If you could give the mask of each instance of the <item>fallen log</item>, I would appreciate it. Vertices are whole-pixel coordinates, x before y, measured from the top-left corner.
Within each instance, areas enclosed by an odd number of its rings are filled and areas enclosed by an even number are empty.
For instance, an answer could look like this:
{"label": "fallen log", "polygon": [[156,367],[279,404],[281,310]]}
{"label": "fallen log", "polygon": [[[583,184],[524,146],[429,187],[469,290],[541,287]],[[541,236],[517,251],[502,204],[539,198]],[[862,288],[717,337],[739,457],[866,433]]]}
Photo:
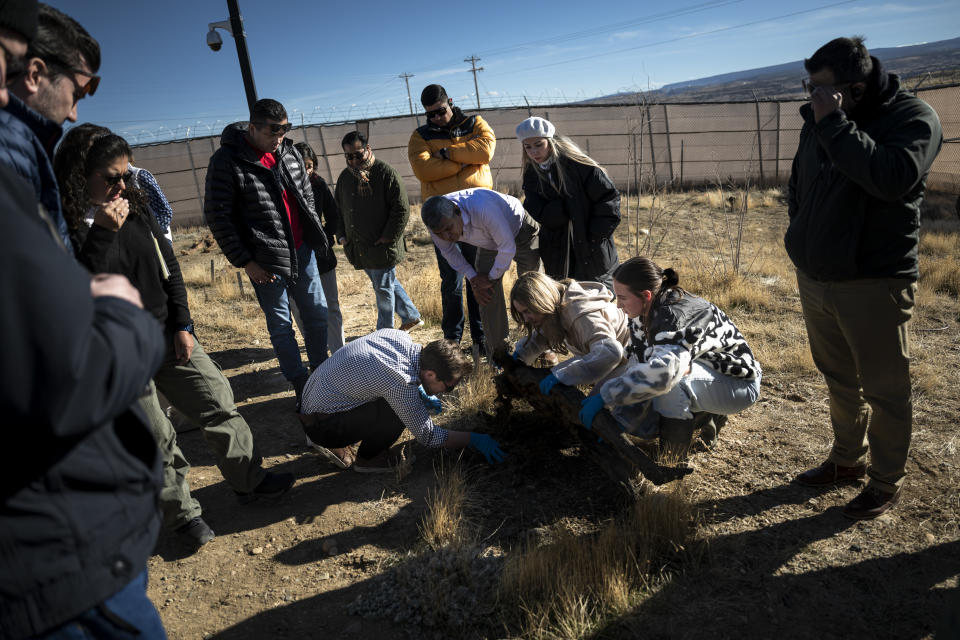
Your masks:
{"label": "fallen log", "polygon": [[540,381],[550,373],[549,369],[535,368],[513,360],[505,351],[498,350],[492,359],[503,369],[494,379],[497,390],[496,417],[501,424],[507,420],[511,409],[511,398],[521,397],[539,411],[555,416],[576,433],[586,454],[601,466],[606,473],[630,494],[641,493],[644,478],[657,486],[675,480],[691,472],[690,468],[661,466],[632,442],[609,411],[603,409],[595,416],[590,431],[582,425],[578,414],[585,395],[576,388],[561,384],[555,385],[548,396],[541,393],[539,387]]}

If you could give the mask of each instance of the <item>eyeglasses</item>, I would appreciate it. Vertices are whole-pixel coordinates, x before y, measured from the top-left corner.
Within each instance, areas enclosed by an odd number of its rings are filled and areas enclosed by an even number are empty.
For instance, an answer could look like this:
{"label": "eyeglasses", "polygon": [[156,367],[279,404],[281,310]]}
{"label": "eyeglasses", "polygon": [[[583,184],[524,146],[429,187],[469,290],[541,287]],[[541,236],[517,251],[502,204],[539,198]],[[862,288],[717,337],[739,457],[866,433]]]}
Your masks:
{"label": "eyeglasses", "polygon": [[260,122],[252,122],[256,127],[269,128],[271,134],[275,135],[280,134],[285,134],[291,130],[293,125],[289,122],[284,124]]}
{"label": "eyeglasses", "polygon": [[430,111],[425,112],[425,116],[427,119],[431,119],[439,117],[445,115],[448,107],[449,106],[445,105],[438,109]]}
{"label": "eyeglasses", "polygon": [[348,160],[363,160],[366,153],[366,147],[360,151],[350,152],[344,152],[344,157]]}
{"label": "eyeglasses", "polygon": [[112,175],[104,175],[100,174],[104,182],[109,186],[117,186],[122,180],[126,185],[132,179],[132,171],[127,171],[123,173]]}
{"label": "eyeglasses", "polygon": [[0,43],[0,50],[2,50],[5,61],[6,69],[5,79],[8,85],[18,78],[26,69],[26,62],[24,57],[14,55]]}

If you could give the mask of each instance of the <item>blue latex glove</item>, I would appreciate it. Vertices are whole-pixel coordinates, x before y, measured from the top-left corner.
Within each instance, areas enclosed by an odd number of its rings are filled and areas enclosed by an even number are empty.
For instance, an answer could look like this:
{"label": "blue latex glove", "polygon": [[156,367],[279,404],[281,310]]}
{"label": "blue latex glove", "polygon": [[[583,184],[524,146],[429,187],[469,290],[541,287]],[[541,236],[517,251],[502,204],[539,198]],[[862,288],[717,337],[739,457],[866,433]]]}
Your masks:
{"label": "blue latex glove", "polygon": [[500,449],[499,444],[490,436],[486,434],[476,433],[471,433],[470,438],[469,446],[484,455],[488,463],[501,462],[505,459],[505,453]]}
{"label": "blue latex glove", "polygon": [[422,385],[417,388],[424,405],[430,413],[437,415],[442,412],[442,404],[438,396],[428,395],[423,386]]}
{"label": "blue latex glove", "polygon": [[596,415],[604,406],[603,397],[598,394],[585,398],[581,403],[581,409],[578,415],[584,426],[588,429],[592,428],[592,423]]}
{"label": "blue latex glove", "polygon": [[550,391],[555,385],[559,383],[558,378],[552,373],[547,376],[541,380],[539,386],[541,393],[545,395],[549,395]]}

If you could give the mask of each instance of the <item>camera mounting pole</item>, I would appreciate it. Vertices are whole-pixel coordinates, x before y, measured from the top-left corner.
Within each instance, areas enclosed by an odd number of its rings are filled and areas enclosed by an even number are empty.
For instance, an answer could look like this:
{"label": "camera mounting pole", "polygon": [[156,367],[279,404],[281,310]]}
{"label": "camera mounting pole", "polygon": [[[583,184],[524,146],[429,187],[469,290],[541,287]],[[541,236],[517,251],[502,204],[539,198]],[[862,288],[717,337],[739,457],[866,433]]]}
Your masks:
{"label": "camera mounting pole", "polygon": [[243,19],[240,13],[237,0],[227,0],[230,17],[228,21],[221,21],[208,24],[209,32],[207,36],[207,43],[214,51],[218,51],[222,45],[222,41],[215,29],[223,29],[234,37],[236,48],[249,109],[252,111],[254,105],[257,100],[257,94],[243,27]]}

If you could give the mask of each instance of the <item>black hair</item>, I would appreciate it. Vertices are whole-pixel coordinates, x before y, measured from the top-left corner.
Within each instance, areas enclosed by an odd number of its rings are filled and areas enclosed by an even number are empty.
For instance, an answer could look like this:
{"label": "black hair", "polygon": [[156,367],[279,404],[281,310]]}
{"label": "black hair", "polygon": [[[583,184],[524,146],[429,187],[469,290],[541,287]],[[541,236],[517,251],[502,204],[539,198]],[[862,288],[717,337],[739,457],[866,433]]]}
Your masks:
{"label": "black hair", "polygon": [[420,99],[423,106],[427,107],[438,102],[448,102],[448,97],[444,87],[438,84],[431,84],[423,89]]}
{"label": "black hair", "polygon": [[98,71],[101,63],[100,45],[76,20],[47,4],[39,3],[37,35],[28,45],[26,59],[39,58],[50,68],[52,75],[61,75],[71,69],[81,70],[84,63],[93,75]]}
{"label": "black hair", "polygon": [[[53,164],[60,191],[64,216],[71,229],[78,229],[82,223],[83,217],[90,204],[87,194],[87,181],[89,176],[118,158],[123,157],[132,158],[132,150],[125,139],[113,133],[108,129],[94,124],[84,123],[71,129],[65,134],[56,151]],[[135,187],[126,183],[123,195],[130,203],[130,215],[141,215],[147,210],[145,196]]]}
{"label": "black hair", "polygon": [[861,36],[854,36],[850,38],[843,37],[832,40],[818,49],[812,57],[804,60],[804,65],[808,73],[816,73],[824,69],[828,69],[833,73],[835,84],[862,82],[866,82],[873,69],[873,63],[868,50],[864,44],[865,39]]}
{"label": "black hair", "polygon": [[359,141],[361,145],[365,147],[368,142],[366,137],[358,131],[349,131],[343,138],[341,142],[341,147],[351,146]]}
{"label": "black hair", "polygon": [[318,159],[314,151],[310,146],[310,145],[304,142],[299,142],[294,144],[294,146],[300,153],[304,160],[311,160],[316,170],[318,163]]}
{"label": "black hair", "polygon": [[259,100],[254,104],[250,114],[250,123],[263,123],[269,120],[280,122],[287,119],[287,112],[281,103],[273,99],[265,98]]}

